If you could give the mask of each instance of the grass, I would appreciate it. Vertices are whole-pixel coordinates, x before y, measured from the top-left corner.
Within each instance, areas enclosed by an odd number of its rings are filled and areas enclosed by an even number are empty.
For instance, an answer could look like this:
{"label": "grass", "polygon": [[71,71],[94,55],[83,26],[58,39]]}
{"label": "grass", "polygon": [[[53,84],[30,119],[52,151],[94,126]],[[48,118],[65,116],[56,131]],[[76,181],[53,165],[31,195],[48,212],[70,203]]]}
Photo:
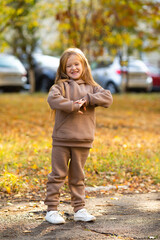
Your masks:
{"label": "grass", "polygon": [[[160,126],[160,97],[158,93],[144,94],[141,93],[137,94],[129,93],[131,94],[114,95],[114,103],[109,109],[99,108],[96,109],[97,119],[97,124],[94,145],[91,150],[85,166],[86,180],[86,185],[103,185],[114,184],[116,185],[128,183],[134,187],[143,183],[148,184],[159,184],[160,180],[160,136],[159,132]],[[46,101],[47,95],[43,94],[36,94],[32,95],[26,94],[4,94],[0,96],[1,127],[0,130],[0,191],[5,194],[44,191],[47,179],[47,175],[51,170],[50,158],[51,154],[51,139],[53,123],[49,108]]]}

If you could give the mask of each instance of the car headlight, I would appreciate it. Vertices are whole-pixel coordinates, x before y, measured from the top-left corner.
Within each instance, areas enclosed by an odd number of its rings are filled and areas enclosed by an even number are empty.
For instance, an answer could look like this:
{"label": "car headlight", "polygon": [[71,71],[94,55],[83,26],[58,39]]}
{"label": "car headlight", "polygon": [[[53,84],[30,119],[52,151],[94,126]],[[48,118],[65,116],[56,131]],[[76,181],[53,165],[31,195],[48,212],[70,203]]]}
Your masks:
{"label": "car headlight", "polygon": [[27,77],[23,76],[22,77],[22,81],[25,82],[27,81]]}
{"label": "car headlight", "polygon": [[147,83],[152,83],[153,82],[152,77],[148,77],[147,79]]}

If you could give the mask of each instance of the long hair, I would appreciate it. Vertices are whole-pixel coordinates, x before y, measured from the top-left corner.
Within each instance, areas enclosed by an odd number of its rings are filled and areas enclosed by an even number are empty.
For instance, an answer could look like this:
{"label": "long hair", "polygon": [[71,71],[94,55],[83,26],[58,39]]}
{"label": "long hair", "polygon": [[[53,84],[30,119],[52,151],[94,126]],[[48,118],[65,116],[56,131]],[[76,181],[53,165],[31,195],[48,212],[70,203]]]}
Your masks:
{"label": "long hair", "polygon": [[[91,73],[91,69],[87,59],[84,54],[80,49],[76,48],[68,48],[68,49],[64,51],[60,59],[60,63],[57,71],[55,80],[55,84],[58,84],[61,88],[63,97],[64,95],[65,97],[65,91],[63,82],[68,81],[66,80],[70,78],[69,77],[66,73],[66,66],[68,58],[72,55],[76,55],[78,57],[82,64],[83,69],[82,73],[81,78],[85,83],[94,86],[98,86],[98,85],[94,80]],[[51,114],[54,118],[56,110],[53,110]],[[51,90],[52,86],[50,89]]]}
{"label": "long hair", "polygon": [[78,57],[82,64],[83,69],[82,73],[81,78],[85,83],[93,86],[97,86],[98,85],[94,80],[91,73],[91,69],[87,59],[84,54],[80,49],[76,48],[67,48],[69,49],[65,50],[60,59],[60,63],[58,68],[56,76],[55,83],[56,84],[62,85],[62,83],[69,79],[68,75],[66,73],[66,66],[68,58],[72,55],[76,55]]}

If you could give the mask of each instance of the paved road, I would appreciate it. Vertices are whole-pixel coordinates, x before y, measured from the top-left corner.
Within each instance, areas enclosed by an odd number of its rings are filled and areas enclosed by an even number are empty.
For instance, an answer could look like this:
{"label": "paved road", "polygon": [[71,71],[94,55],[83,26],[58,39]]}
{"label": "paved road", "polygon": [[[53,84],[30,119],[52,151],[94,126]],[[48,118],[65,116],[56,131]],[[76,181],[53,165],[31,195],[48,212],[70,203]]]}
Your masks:
{"label": "paved road", "polygon": [[0,226],[1,230],[0,235],[0,239],[15,240],[13,239],[20,240],[48,240],[52,239],[63,240],[77,240],[81,239],[86,240],[101,240],[105,239],[109,240],[114,239],[118,240],[119,239],[160,239],[160,193],[147,193],[149,194],[119,195],[115,195],[112,197],[91,198],[87,199],[86,208],[98,218],[94,223],[82,223],[73,221],[73,214],[71,206],[67,202],[63,202],[60,206],[60,211],[66,216],[66,224],[56,226],[48,223],[44,220],[45,212],[45,208],[42,202],[38,203],[23,203],[11,205],[1,209],[0,218]]}

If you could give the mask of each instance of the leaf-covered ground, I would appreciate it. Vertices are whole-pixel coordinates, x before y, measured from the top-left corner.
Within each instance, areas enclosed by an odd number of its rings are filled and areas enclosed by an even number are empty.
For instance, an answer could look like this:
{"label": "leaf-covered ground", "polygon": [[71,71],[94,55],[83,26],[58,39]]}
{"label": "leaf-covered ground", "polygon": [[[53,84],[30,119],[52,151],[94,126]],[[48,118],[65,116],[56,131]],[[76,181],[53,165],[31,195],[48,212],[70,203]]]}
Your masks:
{"label": "leaf-covered ground", "polygon": [[[85,168],[86,182],[86,186],[115,186],[110,190],[100,190],[99,194],[109,194],[114,191],[129,193],[134,192],[143,192],[158,191],[160,184],[160,96],[158,93],[144,94],[135,94],[131,93],[122,95],[114,95],[114,103],[109,109],[99,108],[96,109],[97,117],[97,124],[94,145],[90,152]],[[33,199],[39,199],[44,198],[47,176],[51,169],[50,159],[51,153],[51,139],[53,123],[53,117],[46,101],[48,95],[42,94],[36,94],[32,95],[26,94],[1,94],[0,99],[0,194],[2,202],[7,198],[20,199],[18,198]],[[62,189],[62,193],[69,190],[66,183]]]}

